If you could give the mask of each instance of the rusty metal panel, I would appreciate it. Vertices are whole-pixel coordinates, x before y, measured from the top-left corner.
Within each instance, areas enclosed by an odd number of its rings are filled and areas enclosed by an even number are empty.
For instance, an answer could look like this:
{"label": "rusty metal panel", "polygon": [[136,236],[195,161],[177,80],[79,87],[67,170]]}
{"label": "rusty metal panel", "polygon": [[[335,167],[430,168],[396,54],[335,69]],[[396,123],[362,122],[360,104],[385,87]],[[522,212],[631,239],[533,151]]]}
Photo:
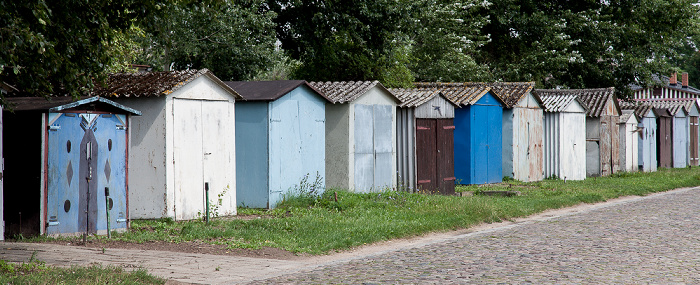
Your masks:
{"label": "rusty metal panel", "polygon": [[[689,128],[690,137],[689,138],[689,161],[690,165],[695,166],[699,166],[698,147],[699,146],[698,139],[699,134],[698,130],[699,126],[698,117],[692,116],[694,117],[690,117]],[[1,155],[1,149],[0,152]],[[1,184],[0,187],[1,189]]]}
{"label": "rusty metal panel", "polygon": [[433,119],[416,119],[416,150],[417,172],[417,186],[420,191],[433,192],[438,188],[438,181],[437,172],[438,168],[437,163],[437,133],[436,129],[437,121]]}

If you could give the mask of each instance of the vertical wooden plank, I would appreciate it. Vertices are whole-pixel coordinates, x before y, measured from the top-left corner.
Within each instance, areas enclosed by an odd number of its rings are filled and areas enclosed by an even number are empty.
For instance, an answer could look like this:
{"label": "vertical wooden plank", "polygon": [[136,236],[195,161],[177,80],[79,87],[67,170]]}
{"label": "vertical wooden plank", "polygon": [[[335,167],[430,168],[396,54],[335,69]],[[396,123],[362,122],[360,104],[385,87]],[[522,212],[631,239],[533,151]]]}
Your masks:
{"label": "vertical wooden plank", "polygon": [[419,190],[431,193],[437,190],[438,186],[437,166],[436,164],[437,154],[436,137],[437,133],[436,128],[436,119],[416,119],[416,149],[417,171],[417,184]]}
{"label": "vertical wooden plank", "polygon": [[438,119],[436,122],[436,138],[437,156],[436,160],[437,168],[437,172],[436,176],[439,192],[445,195],[455,195],[454,157],[454,130],[455,128],[453,119]]}
{"label": "vertical wooden plank", "polygon": [[659,165],[657,166],[661,167],[672,168],[672,132],[672,127],[671,129],[672,121],[672,117],[668,116],[660,116],[658,122],[658,132],[657,136],[658,144],[658,153],[657,157]]}
{"label": "vertical wooden plank", "polygon": [[488,171],[487,176],[487,180],[483,183],[496,183],[501,182],[503,178],[502,167],[502,112],[502,107],[493,105],[489,105],[486,109],[487,124],[482,127],[488,128],[486,131],[488,142],[486,148],[488,157],[487,164]]}
{"label": "vertical wooden plank", "polygon": [[619,120],[619,116],[614,116],[610,115],[612,116],[608,116],[609,127],[610,133],[610,157],[609,161],[611,166],[609,175],[620,171],[620,164],[619,129],[618,124]]}
{"label": "vertical wooden plank", "polygon": [[[698,147],[698,117],[692,116],[694,117],[690,117],[690,136],[689,140],[690,146],[690,161],[692,166],[699,166]],[[1,149],[0,152],[1,155]]]}
{"label": "vertical wooden plank", "polygon": [[681,115],[673,117],[673,134],[672,138],[673,160],[673,168],[683,168],[687,166],[688,147],[687,138],[688,125],[687,121],[687,117]]}
{"label": "vertical wooden plank", "polygon": [[4,212],[5,207],[4,206],[3,178],[4,168],[3,141],[3,108],[0,104],[0,241],[4,240],[5,229]]}
{"label": "vertical wooden plank", "polygon": [[527,122],[529,133],[529,142],[527,152],[527,163],[529,163],[528,170],[529,170],[528,181],[539,181],[543,179],[544,167],[544,152],[543,148],[544,132],[543,121],[544,123],[544,115],[542,109],[528,109],[528,118]]}
{"label": "vertical wooden plank", "polygon": [[611,174],[612,170],[612,157],[613,149],[611,143],[613,139],[613,123],[610,116],[601,116],[600,129],[599,151],[600,161],[600,171],[598,174],[601,176],[607,176]]}
{"label": "vertical wooden plank", "polygon": [[173,126],[174,170],[175,187],[174,194],[175,220],[188,220],[196,218],[198,213],[204,212],[205,204],[204,197],[203,170],[202,165],[204,158],[203,150],[202,117],[202,103],[198,100],[179,99],[175,98],[173,104]]}

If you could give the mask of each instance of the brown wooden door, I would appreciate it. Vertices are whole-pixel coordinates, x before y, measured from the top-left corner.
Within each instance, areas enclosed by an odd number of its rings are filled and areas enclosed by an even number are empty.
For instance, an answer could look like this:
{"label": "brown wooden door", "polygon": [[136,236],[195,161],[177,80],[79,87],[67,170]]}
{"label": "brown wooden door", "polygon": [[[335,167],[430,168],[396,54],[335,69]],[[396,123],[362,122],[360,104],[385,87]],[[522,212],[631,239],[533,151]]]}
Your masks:
{"label": "brown wooden door", "polygon": [[417,186],[418,190],[430,193],[436,191],[438,187],[437,178],[437,168],[436,164],[437,158],[437,148],[436,144],[437,140],[436,131],[437,120],[433,119],[416,119],[416,168]]}
{"label": "brown wooden door", "polygon": [[690,165],[695,166],[699,166],[698,147],[698,128],[699,126],[698,121],[698,117],[690,117],[690,126],[689,151],[690,155],[689,162],[690,160]]}
{"label": "brown wooden door", "polygon": [[454,128],[455,130],[453,119],[437,119],[437,143],[436,141],[437,148],[437,174],[439,187],[438,187],[440,194],[451,195],[455,194],[454,156]]}
{"label": "brown wooden door", "polygon": [[600,116],[600,138],[599,142],[600,168],[600,176],[607,176],[611,174],[612,166],[612,148],[611,141],[612,143],[611,123],[610,116]]}
{"label": "brown wooden door", "polygon": [[452,119],[416,119],[416,145],[417,183],[419,190],[430,193],[437,193],[451,195],[455,193],[454,161],[454,141],[453,136],[454,124]]}
{"label": "brown wooden door", "polygon": [[659,117],[657,137],[658,143],[658,152],[657,156],[658,162],[658,166],[661,167],[671,168],[672,166],[672,117]]}

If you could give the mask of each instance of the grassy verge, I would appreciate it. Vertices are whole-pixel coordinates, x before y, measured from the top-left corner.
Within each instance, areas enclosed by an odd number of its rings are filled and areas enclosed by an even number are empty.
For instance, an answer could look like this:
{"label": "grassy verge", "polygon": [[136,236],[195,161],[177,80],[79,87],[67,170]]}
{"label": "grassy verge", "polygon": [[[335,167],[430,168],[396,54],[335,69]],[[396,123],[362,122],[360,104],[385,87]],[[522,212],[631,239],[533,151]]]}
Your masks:
{"label": "grassy verge", "polygon": [[[226,245],[232,248],[249,248],[274,247],[296,252],[321,254],[385,240],[419,235],[427,233],[467,228],[482,223],[489,223],[526,216],[546,210],[570,206],[582,203],[593,203],[628,195],[643,195],[683,187],[700,186],[700,168],[695,167],[691,169],[663,169],[654,173],[623,173],[610,177],[573,181],[549,180],[531,183],[512,181],[486,186],[458,186],[458,191],[474,191],[476,195],[464,197],[415,194],[391,191],[379,193],[359,194],[336,190],[329,190],[319,196],[301,194],[287,200],[274,210],[239,209],[239,215],[248,219],[217,218],[207,225],[199,221],[174,222],[170,220],[144,221],[134,221],[130,232],[114,235],[114,239],[135,242],[157,240],[174,242],[197,241]],[[486,190],[519,190],[523,195],[512,197],[483,196],[478,194]],[[98,239],[105,237],[92,237]]]}
{"label": "grassy verge", "polygon": [[164,284],[165,280],[147,274],[146,270],[139,270],[131,272],[126,272],[122,269],[118,267],[104,267],[100,266],[80,267],[63,268],[47,266],[40,262],[35,261],[19,264],[10,263],[0,260],[0,284],[45,284],[47,285],[60,284]]}

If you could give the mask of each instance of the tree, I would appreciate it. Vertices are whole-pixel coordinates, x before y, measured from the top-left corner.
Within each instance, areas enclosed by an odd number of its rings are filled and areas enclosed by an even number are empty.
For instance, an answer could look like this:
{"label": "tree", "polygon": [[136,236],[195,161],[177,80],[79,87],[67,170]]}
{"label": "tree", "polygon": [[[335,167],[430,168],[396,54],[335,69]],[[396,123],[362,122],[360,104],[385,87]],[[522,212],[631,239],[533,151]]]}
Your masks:
{"label": "tree", "polygon": [[672,68],[671,61],[679,55],[675,51],[685,44],[687,36],[696,33],[699,14],[698,7],[688,0],[661,0],[571,1],[559,0],[539,1],[495,0],[487,11],[490,22],[483,30],[493,40],[481,48],[479,60],[488,63],[496,78],[508,81],[536,81],[539,87],[595,88],[615,86],[621,96],[631,95],[630,84],[636,82],[642,84],[651,83],[651,75],[657,73],[667,74]]}
{"label": "tree", "polygon": [[415,11],[404,32],[409,37],[411,60],[409,66],[416,81],[440,81],[447,82],[470,81],[486,81],[490,79],[487,66],[476,62],[474,58],[477,48],[488,42],[488,37],[482,34],[481,30],[488,20],[479,14],[490,5],[484,1],[471,1],[459,2],[443,0],[423,0],[414,1]]}
{"label": "tree", "polygon": [[180,2],[168,7],[162,17],[153,18],[142,26],[147,35],[140,40],[142,48],[137,63],[151,65],[157,70],[183,69],[190,68],[207,68],[223,80],[247,80],[273,64],[272,59],[276,57],[275,52],[274,13],[263,9],[261,1],[253,0],[230,1]]}
{"label": "tree", "polygon": [[277,35],[282,44],[282,48],[288,52],[292,58],[302,63],[294,73],[295,77],[313,81],[358,80],[379,80],[388,86],[408,85],[413,79],[408,68],[407,46],[400,32],[411,9],[410,0],[269,0],[268,7],[279,15],[275,18]]}
{"label": "tree", "polygon": [[[148,17],[165,4],[154,0],[139,1],[131,0],[123,0],[97,1],[91,0],[63,1],[27,0],[25,1],[0,1],[0,51],[0,80],[15,87],[24,94],[35,96],[66,95],[78,96],[104,78],[105,68],[113,59],[109,45],[121,31],[125,31],[136,21]],[[0,104],[6,104],[5,98],[0,98]]]}

